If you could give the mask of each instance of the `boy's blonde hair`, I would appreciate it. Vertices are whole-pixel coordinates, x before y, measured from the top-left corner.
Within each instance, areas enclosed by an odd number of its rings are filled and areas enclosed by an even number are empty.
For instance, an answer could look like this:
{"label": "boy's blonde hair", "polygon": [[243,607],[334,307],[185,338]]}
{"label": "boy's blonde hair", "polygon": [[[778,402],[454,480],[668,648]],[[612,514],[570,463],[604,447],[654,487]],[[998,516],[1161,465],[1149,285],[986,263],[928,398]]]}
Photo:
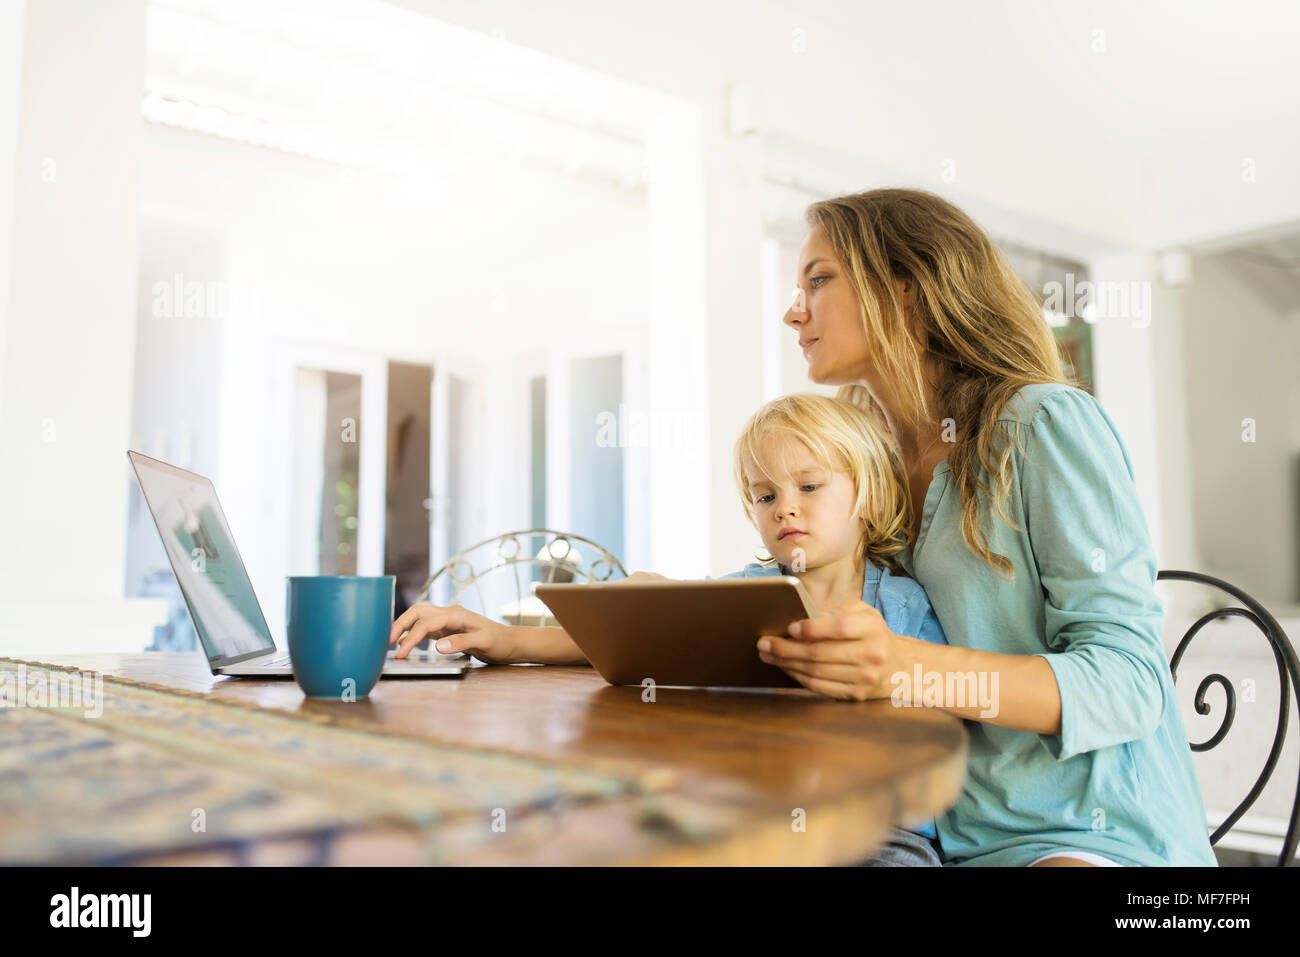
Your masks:
{"label": "boy's blonde hair", "polygon": [[[856,491],[853,512],[861,521],[860,553],[870,565],[901,571],[897,556],[906,547],[911,520],[911,508],[901,458],[882,418],[843,399],[811,393],[796,393],[769,402],[753,415],[740,434],[734,449],[735,476],[747,518],[758,527],[745,469],[748,461],[758,473],[765,474],[758,457],[759,447],[773,439],[796,439],[803,443],[823,467],[848,474]],[[761,563],[770,564],[777,560],[770,556]]]}

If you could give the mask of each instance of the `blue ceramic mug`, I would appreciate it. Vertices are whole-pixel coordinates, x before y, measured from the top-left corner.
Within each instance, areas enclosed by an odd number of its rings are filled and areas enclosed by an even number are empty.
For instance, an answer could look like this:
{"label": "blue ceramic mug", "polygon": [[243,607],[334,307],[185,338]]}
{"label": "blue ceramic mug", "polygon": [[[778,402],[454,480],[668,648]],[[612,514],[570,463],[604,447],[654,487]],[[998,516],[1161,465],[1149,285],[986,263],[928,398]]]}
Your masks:
{"label": "blue ceramic mug", "polygon": [[333,575],[286,577],[287,630],[289,651],[295,678],[307,697],[356,700],[368,696],[381,674],[386,659],[395,604],[395,575],[372,577]]}

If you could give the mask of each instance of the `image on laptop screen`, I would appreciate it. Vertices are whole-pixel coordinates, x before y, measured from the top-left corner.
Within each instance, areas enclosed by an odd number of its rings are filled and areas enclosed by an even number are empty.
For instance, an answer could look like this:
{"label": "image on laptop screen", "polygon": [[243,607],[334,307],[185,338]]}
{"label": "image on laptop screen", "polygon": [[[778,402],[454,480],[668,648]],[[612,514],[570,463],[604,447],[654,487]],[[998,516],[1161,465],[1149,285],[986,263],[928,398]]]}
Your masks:
{"label": "image on laptop screen", "polygon": [[186,600],[198,636],[209,659],[226,659],[274,649],[274,643],[212,485],[206,478],[133,452],[129,454],[171,565]]}

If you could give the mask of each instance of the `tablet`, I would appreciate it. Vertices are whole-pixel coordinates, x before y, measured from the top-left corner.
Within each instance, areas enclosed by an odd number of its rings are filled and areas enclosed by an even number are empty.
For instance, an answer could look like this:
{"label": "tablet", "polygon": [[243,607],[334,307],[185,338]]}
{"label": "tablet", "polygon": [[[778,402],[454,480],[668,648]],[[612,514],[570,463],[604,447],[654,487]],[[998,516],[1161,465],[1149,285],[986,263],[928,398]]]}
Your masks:
{"label": "tablet", "polygon": [[703,687],[797,687],[799,683],[777,667],[761,661],[755,645],[762,634],[782,635],[791,622],[817,616],[812,603],[799,580],[791,576],[690,581],[655,580],[593,584],[537,584],[536,593],[599,673],[612,685],[640,685],[650,678],[656,685]]}

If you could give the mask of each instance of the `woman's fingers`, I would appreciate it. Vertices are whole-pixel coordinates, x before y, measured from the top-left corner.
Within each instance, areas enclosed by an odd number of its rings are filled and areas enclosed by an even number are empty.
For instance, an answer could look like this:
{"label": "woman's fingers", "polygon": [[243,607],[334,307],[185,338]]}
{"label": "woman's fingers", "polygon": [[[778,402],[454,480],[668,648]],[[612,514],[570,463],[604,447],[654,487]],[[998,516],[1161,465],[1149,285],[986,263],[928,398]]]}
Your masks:
{"label": "woman's fingers", "polygon": [[788,630],[791,636],[803,641],[838,640],[853,640],[865,638],[885,627],[883,618],[877,609],[863,602],[845,606],[813,619],[806,619],[792,623]]}
{"label": "woman's fingers", "polygon": [[879,672],[875,668],[820,662],[775,658],[762,652],[759,656],[766,662],[779,667],[808,690],[833,698],[842,700],[865,701],[873,697],[871,689],[878,685]]}
{"label": "woman's fingers", "polygon": [[782,661],[814,662],[854,666],[860,668],[865,664],[879,665],[885,661],[886,653],[884,647],[877,647],[878,643],[864,640],[805,640],[773,635],[762,635],[757,645],[760,655],[766,653]]}
{"label": "woman's fingers", "polygon": [[[885,655],[861,650],[862,643],[822,642],[801,649],[799,642],[786,642],[783,646],[801,652],[800,656],[783,656],[777,651],[759,652],[760,659],[779,668],[812,690],[821,690],[820,683],[843,685],[842,691],[831,695],[835,697],[853,697],[858,700],[865,700],[865,694],[858,694],[858,690],[878,687],[884,673]],[[774,640],[771,636],[765,636],[770,643]],[[812,682],[819,683],[819,687],[813,687]],[[818,657],[809,657],[809,651]]]}
{"label": "woman's fingers", "polygon": [[804,687],[811,691],[831,698],[843,700],[862,701],[868,700],[868,696],[861,686],[798,674],[791,675]]}
{"label": "woman's fingers", "polygon": [[809,690],[835,698],[863,701],[880,694],[886,670],[889,666],[893,636],[878,610],[866,603],[858,602],[835,609],[820,617],[792,623],[788,628],[789,636],[763,635],[757,643],[761,659],[780,668]]}
{"label": "woman's fingers", "polygon": [[767,663],[772,664],[796,678],[800,676],[850,684],[862,681],[864,674],[861,666],[821,662],[811,662],[794,659],[780,659],[764,653],[760,653],[760,658]]}

